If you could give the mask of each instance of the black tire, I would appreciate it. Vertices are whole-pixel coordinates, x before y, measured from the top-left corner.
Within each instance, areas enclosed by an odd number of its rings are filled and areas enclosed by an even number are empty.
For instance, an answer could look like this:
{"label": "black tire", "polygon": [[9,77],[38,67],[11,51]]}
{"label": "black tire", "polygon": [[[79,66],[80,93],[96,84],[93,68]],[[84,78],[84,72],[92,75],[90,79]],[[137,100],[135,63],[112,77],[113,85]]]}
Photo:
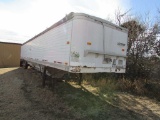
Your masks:
{"label": "black tire", "polygon": [[24,69],[28,69],[28,65],[29,66],[27,62],[25,60],[24,63],[25,61],[24,65]]}
{"label": "black tire", "polygon": [[20,67],[23,67],[23,60],[21,60],[20,63]]}

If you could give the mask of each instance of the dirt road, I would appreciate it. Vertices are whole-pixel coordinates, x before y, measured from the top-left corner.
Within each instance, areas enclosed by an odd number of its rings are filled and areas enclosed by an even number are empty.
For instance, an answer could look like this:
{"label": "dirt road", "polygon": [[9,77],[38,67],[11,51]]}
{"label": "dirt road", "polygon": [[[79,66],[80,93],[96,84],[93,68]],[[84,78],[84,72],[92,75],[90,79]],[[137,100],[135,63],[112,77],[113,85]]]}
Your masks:
{"label": "dirt road", "polygon": [[41,88],[41,75],[36,71],[32,69],[25,70],[22,68],[1,68],[0,71],[0,120],[66,120],[64,119],[73,120],[82,120],[80,119],[89,120],[116,120],[114,119],[121,120],[138,120],[136,119],[145,120],[160,120],[160,103],[153,100],[153,101],[146,98],[136,97],[131,95],[123,94],[119,94],[120,104],[119,106],[112,105],[102,100],[97,96],[93,94],[85,88],[76,88],[71,85],[67,83],[59,83],[54,90],[50,87]]}

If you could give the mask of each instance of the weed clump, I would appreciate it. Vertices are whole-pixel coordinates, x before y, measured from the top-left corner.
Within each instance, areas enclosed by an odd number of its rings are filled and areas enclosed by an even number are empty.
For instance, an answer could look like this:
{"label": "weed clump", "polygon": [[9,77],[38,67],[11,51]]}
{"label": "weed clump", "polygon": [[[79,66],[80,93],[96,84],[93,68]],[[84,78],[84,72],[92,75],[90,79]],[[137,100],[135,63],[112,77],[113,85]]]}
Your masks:
{"label": "weed clump", "polygon": [[159,81],[148,80],[144,79],[137,79],[133,80],[122,78],[124,77],[119,78],[116,76],[112,75],[94,74],[88,74],[86,75],[85,76],[85,81],[89,82],[93,87],[97,87],[99,95],[107,97],[110,101],[111,100],[114,98],[115,93],[120,91],[121,92],[127,92],[136,95],[146,96],[152,98],[156,98],[154,99],[160,100],[160,86]]}

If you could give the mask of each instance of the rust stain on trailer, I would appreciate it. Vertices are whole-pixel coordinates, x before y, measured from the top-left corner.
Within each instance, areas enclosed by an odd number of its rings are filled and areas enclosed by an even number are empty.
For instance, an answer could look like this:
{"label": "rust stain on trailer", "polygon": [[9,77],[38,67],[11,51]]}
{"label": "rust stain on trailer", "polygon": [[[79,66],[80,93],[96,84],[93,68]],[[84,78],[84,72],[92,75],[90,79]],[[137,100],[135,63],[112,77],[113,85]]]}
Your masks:
{"label": "rust stain on trailer", "polygon": [[67,44],[70,44],[70,41],[67,41]]}

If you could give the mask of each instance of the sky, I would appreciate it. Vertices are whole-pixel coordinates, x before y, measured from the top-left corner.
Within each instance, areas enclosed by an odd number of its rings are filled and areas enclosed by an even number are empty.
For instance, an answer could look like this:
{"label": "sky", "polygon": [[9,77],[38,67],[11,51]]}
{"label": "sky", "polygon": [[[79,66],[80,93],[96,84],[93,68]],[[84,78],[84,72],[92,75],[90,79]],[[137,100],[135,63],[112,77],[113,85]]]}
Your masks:
{"label": "sky", "polygon": [[0,0],[0,41],[3,42],[7,42],[22,43],[33,37],[64,17],[65,15],[70,13],[71,12],[76,12],[85,13],[99,17],[105,19],[109,19],[113,21],[114,21],[115,15],[115,11],[119,9],[123,12],[128,10],[131,9],[130,14],[138,15],[144,17],[146,13],[150,13],[149,14],[153,20],[156,17],[157,9],[160,5],[160,0]]}

